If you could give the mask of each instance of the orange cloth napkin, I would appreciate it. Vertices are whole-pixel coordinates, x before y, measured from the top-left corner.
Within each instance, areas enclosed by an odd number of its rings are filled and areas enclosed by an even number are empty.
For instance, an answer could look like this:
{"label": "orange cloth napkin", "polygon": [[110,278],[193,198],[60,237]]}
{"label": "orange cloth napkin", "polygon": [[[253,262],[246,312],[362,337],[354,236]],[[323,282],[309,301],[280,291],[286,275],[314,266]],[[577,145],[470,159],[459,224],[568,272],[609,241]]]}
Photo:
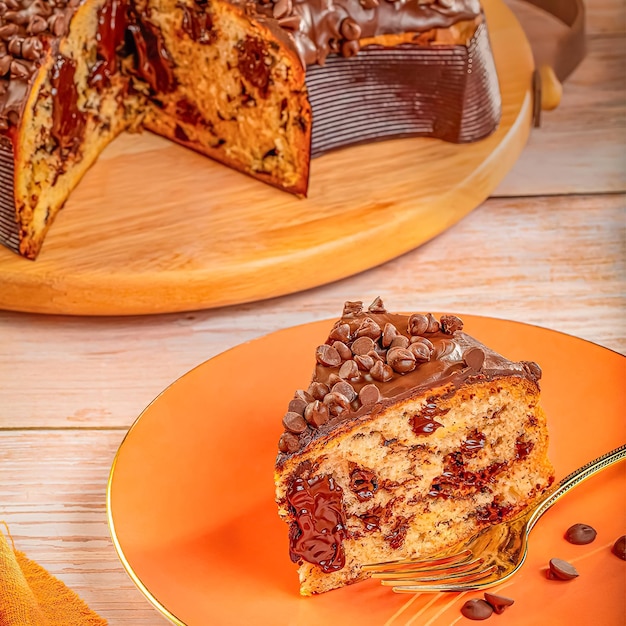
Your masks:
{"label": "orange cloth napkin", "polygon": [[0,626],[106,626],[107,622],[95,613],[72,591],[38,564],[30,560],[21,552],[17,551],[0,530]]}

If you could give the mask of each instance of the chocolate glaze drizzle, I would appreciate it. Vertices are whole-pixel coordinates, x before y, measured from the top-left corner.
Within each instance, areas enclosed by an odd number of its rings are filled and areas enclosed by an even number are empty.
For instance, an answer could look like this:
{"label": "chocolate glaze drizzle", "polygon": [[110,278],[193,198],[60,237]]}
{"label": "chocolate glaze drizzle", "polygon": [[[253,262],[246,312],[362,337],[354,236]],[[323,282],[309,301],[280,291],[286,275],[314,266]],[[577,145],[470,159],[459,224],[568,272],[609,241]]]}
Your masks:
{"label": "chocolate glaze drizzle", "polygon": [[110,85],[111,76],[118,71],[118,62],[117,52],[124,46],[127,29],[129,24],[127,0],[112,0],[103,5],[98,15],[98,29],[96,34],[97,48],[97,63],[90,69],[89,84],[98,88],[106,87]]}
{"label": "chocolate glaze drizzle", "polygon": [[53,100],[53,112],[51,133],[61,150],[69,150],[71,154],[76,152],[80,146],[85,125],[85,115],[78,109],[77,102],[78,96],[74,77],[76,69],[76,65],[74,61],[66,57],[59,55],[54,63],[50,81],[51,81]]}
{"label": "chocolate glaze drizzle", "polygon": [[293,562],[298,562],[302,559],[320,566],[324,572],[328,573],[342,569],[345,564],[345,555],[342,543],[345,536],[345,522],[342,499],[342,489],[337,486],[332,477],[322,476],[307,480],[298,477],[292,481],[287,492],[287,501],[296,520],[290,531],[290,555]]}

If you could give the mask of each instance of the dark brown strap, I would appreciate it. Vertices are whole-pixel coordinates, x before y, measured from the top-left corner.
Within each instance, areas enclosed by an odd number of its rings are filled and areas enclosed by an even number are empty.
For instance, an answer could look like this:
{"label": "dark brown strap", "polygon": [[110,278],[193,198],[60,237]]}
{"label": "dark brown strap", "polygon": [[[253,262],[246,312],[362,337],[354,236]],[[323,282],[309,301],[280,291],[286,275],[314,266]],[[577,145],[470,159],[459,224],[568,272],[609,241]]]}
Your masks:
{"label": "dark brown strap", "polygon": [[554,22],[546,15],[545,27],[537,28],[538,19],[540,19],[541,11],[523,10],[516,10],[516,3],[512,0],[509,3],[523,27],[531,45],[537,69],[548,64],[561,82],[567,78],[583,59],[586,51],[585,38],[585,8],[583,0],[524,0],[527,3],[556,17],[558,21],[552,29],[547,21]]}

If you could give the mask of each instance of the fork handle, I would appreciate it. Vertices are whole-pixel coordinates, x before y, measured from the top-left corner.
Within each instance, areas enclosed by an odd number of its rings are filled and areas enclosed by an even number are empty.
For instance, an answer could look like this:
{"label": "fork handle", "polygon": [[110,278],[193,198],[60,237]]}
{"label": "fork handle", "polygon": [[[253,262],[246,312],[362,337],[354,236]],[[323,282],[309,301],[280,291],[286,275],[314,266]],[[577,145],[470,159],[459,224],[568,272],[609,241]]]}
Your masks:
{"label": "fork handle", "polygon": [[570,490],[595,474],[604,469],[626,458],[626,444],[625,444],[589,462],[576,470],[564,478],[541,500],[528,520],[528,530],[530,530],[544,513],[558,500]]}

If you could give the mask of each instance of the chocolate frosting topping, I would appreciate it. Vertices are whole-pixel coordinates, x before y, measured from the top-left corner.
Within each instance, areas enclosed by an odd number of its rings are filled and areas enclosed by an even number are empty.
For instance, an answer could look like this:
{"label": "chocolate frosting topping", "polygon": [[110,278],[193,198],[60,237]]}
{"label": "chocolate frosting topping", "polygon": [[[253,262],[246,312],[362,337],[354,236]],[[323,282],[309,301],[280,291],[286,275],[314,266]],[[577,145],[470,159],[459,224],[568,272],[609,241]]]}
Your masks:
{"label": "chocolate frosting topping", "polygon": [[[361,302],[347,302],[341,319],[334,324],[325,343],[317,348],[315,373],[309,390],[300,392],[300,404],[290,404],[291,409],[297,409],[309,426],[297,434],[290,428],[288,443],[282,437],[279,446],[278,465],[313,440],[328,434],[347,420],[354,420],[376,414],[387,406],[429,390],[446,386],[458,388],[467,382],[496,380],[503,377],[517,376],[536,384],[542,374],[539,365],[531,362],[512,362],[483,345],[462,331],[463,323],[457,316],[443,316],[439,322],[430,314],[401,315],[385,312],[379,299],[366,311]],[[437,415],[426,406],[424,414],[417,416],[413,424],[416,434],[427,436],[438,428]],[[351,352],[350,358],[344,359],[335,346],[339,341]]]}

